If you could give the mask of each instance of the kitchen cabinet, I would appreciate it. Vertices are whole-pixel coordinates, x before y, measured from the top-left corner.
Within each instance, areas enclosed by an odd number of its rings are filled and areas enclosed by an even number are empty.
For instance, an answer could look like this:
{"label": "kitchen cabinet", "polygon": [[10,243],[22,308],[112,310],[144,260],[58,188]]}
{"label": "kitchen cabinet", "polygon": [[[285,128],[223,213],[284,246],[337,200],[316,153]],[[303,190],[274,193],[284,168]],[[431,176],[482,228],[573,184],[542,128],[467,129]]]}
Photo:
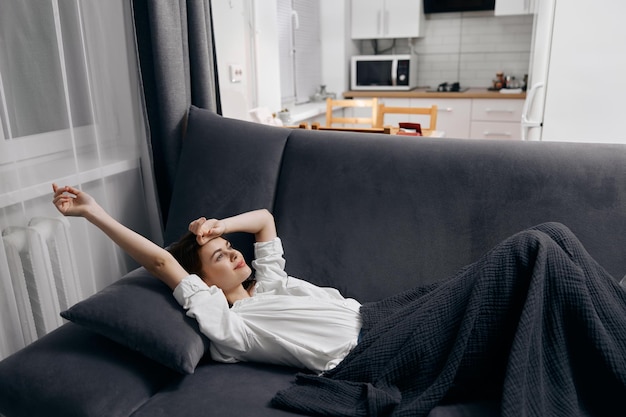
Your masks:
{"label": "kitchen cabinet", "polygon": [[353,39],[410,38],[420,37],[423,30],[424,20],[422,1],[410,0],[352,0],[351,5],[351,33]]}
{"label": "kitchen cabinet", "polygon": [[411,101],[411,106],[416,107],[427,107],[433,105],[438,105],[437,127],[436,130],[442,132],[446,138],[468,138],[470,129],[471,99],[437,99],[413,98]]}
{"label": "kitchen cabinet", "polygon": [[[364,91],[344,93],[344,97],[358,99],[369,99],[376,96],[380,103],[393,107],[429,107],[435,104],[438,108],[437,129],[445,138],[462,139],[488,139],[521,140],[521,114],[523,109],[525,94],[513,94],[506,95],[496,92],[488,92],[482,89],[472,89],[461,93],[431,93],[423,91],[401,92],[391,92],[387,95],[383,92],[373,92],[371,96]],[[427,116],[415,115],[387,114],[383,122],[384,125],[396,126],[401,122],[428,123]],[[366,113],[360,116],[365,117]],[[357,109],[363,111],[367,109]]]}
{"label": "kitchen cabinet", "polygon": [[517,15],[532,14],[534,10],[536,0],[496,0],[494,14],[496,16]]}
{"label": "kitchen cabinet", "polygon": [[472,104],[470,133],[469,137],[475,139],[488,139],[521,140],[521,117],[524,101],[517,99],[473,99]]}
{"label": "kitchen cabinet", "polygon": [[[446,138],[468,139],[494,139],[517,140],[521,139],[521,126],[520,122],[523,105],[523,99],[511,99],[431,98],[380,98],[379,101],[389,106],[408,107],[429,107],[433,105],[438,105],[437,131],[442,132]],[[396,125],[400,122],[406,122],[427,123],[427,119],[421,120],[419,115],[402,115],[390,114],[385,117],[384,125]]]}

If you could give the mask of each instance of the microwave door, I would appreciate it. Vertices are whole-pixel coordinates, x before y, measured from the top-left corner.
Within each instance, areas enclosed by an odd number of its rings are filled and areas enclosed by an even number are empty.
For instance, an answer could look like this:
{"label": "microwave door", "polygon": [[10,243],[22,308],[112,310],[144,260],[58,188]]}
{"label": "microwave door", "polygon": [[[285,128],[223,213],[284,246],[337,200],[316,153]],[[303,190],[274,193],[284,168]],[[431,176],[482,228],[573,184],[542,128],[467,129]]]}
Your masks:
{"label": "microwave door", "polygon": [[392,72],[390,60],[363,60],[356,63],[356,70],[357,86],[361,88],[388,88],[391,84]]}

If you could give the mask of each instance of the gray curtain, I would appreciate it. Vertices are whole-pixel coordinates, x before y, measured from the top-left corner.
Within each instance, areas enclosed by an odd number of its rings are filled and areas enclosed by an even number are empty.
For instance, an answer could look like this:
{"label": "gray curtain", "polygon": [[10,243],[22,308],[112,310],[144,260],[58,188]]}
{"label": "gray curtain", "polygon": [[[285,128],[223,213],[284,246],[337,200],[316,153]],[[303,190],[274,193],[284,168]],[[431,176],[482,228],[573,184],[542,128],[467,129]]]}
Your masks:
{"label": "gray curtain", "polygon": [[213,38],[210,0],[133,0],[134,21],[149,130],[149,137],[153,160],[153,167],[159,198],[162,222],[166,223],[174,179],[183,138],[186,115],[191,104],[220,113],[218,87]]}

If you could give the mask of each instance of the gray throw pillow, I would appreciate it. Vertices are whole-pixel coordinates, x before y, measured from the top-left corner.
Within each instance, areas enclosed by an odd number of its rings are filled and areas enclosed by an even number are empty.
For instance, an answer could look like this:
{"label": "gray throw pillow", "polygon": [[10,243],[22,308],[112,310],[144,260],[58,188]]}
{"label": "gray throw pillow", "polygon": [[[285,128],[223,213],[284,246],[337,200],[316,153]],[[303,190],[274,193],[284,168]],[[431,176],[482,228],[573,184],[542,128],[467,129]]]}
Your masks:
{"label": "gray throw pillow", "polygon": [[191,374],[209,347],[209,341],[200,331],[196,321],[185,315],[184,309],[177,303],[168,287],[150,274],[143,268],[138,268],[116,282],[61,313],[62,317],[109,338],[162,364],[181,373]]}

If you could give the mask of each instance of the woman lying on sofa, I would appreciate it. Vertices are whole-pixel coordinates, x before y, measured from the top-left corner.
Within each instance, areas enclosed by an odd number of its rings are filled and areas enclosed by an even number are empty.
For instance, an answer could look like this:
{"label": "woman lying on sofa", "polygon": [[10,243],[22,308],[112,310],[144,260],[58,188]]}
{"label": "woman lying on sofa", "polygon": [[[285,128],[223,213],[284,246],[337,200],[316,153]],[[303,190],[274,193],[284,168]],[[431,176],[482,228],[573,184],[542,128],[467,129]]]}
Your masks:
{"label": "woman lying on sofa", "polygon": [[[274,397],[273,405],[289,409],[332,415],[360,415],[366,411],[376,415],[393,412],[423,415],[445,398],[500,397],[504,408],[533,415],[573,414],[614,410],[626,390],[626,292],[590,257],[570,230],[560,224],[548,223],[514,235],[445,282],[409,291],[382,301],[363,305],[331,288],[322,288],[285,274],[282,246],[271,214],[265,210],[252,211],[221,220],[200,218],[190,223],[188,233],[167,251],[119,223],[104,211],[90,195],[75,188],[53,186],[55,207],[66,216],[82,216],[99,228],[134,259],[171,288],[176,299],[199,324],[201,331],[211,340],[210,357],[221,362],[256,361],[294,366],[324,373],[320,376],[300,375],[295,385]],[[252,271],[240,253],[222,236],[235,231],[255,234],[255,281],[247,287]]]}

